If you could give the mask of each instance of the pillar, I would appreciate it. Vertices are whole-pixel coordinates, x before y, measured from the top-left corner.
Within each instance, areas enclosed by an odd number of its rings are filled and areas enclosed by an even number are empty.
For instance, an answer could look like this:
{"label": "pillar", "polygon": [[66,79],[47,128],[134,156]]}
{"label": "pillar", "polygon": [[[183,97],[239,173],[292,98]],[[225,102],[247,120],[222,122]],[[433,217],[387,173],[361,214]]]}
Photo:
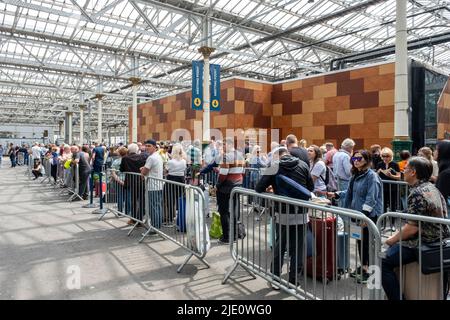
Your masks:
{"label": "pillar", "polygon": [[79,125],[80,129],[79,139],[81,147],[84,143],[84,112],[86,108],[86,106],[84,102],[85,98],[84,99],[84,94],[80,94],[80,101],[79,105],[80,115],[80,121]]}
{"label": "pillar", "polygon": [[59,123],[59,139],[63,139],[65,135],[64,128],[64,120],[60,120]]}
{"label": "pillar", "polygon": [[137,122],[138,124],[137,115],[137,91],[139,83],[141,79],[136,77],[132,77],[129,79],[132,83],[132,93],[133,97],[132,106],[132,142],[136,143],[138,138],[137,135]]}
{"label": "pillar", "polygon": [[65,142],[69,144],[71,144],[73,143],[72,139],[72,135],[73,131],[72,132],[73,120],[73,112],[71,108],[65,113]]}
{"label": "pillar", "polygon": [[210,139],[210,91],[210,81],[209,60],[211,53],[215,51],[215,49],[207,46],[203,46],[197,50],[202,53],[204,60],[203,96],[203,144],[207,143]]}
{"label": "pillar", "polygon": [[102,143],[103,139],[102,133],[103,135],[102,128],[102,98],[105,96],[102,94],[96,94],[97,101],[98,107],[98,118],[97,137],[98,143]]}
{"label": "pillar", "polygon": [[395,102],[394,125],[394,139],[392,143],[395,159],[399,161],[399,153],[403,150],[411,150],[412,144],[409,134],[409,120],[408,113],[409,109],[408,94],[408,60],[407,37],[407,0],[396,0],[396,35],[395,58]]}

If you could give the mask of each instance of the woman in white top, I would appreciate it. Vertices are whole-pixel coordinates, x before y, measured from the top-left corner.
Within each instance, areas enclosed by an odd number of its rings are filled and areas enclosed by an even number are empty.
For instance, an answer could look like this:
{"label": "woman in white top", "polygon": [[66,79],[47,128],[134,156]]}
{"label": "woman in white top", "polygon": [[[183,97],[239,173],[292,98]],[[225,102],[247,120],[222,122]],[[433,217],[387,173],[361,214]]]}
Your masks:
{"label": "woman in white top", "polygon": [[[179,213],[179,203],[183,201],[184,193],[184,187],[182,186],[170,183],[165,183],[163,192],[164,202],[164,223],[172,224],[176,215],[176,210],[177,208]],[[173,146],[172,151],[170,158],[171,158],[167,163],[167,168],[168,174],[166,179],[170,181],[174,181],[180,183],[185,183],[185,179],[186,173],[187,163],[183,154],[184,153],[181,144],[178,143]]]}
{"label": "woman in white top", "polygon": [[312,178],[314,182],[314,193],[318,196],[326,196],[326,192],[327,190],[325,182],[326,176],[326,166],[322,159],[322,153],[319,147],[315,145],[311,145],[307,150],[308,152],[308,156],[310,160],[310,170]]}
{"label": "woman in white top", "polygon": [[423,157],[427,159],[432,163],[433,167],[433,171],[432,175],[430,179],[431,182],[435,183],[437,179],[439,172],[438,162],[433,159],[433,154],[432,150],[428,147],[422,147],[418,152],[418,156]]}

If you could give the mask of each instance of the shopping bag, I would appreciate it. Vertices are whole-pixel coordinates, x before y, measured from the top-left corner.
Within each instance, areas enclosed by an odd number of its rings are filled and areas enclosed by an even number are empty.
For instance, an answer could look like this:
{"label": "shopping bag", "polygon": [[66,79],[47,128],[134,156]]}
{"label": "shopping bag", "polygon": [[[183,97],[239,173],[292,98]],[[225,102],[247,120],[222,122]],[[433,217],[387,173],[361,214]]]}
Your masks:
{"label": "shopping bag", "polygon": [[202,214],[203,210],[204,210],[203,203],[200,196],[196,194],[195,189],[191,188],[186,188],[186,229],[187,247],[193,251],[198,253],[203,254],[205,250],[208,251],[210,247],[210,238],[208,229],[204,222],[204,214]]}
{"label": "shopping bag", "polygon": [[212,222],[210,227],[210,231],[209,233],[211,238],[218,239],[222,237],[223,233],[223,232],[221,224],[220,215],[218,212],[213,212],[212,215]]}

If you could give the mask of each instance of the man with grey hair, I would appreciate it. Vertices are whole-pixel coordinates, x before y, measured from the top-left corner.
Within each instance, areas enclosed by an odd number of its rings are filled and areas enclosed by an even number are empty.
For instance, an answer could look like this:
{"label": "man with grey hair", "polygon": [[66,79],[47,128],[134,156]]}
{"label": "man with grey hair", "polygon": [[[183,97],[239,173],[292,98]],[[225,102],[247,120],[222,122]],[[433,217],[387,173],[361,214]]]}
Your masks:
{"label": "man with grey hair", "polygon": [[332,162],[333,162],[333,171],[337,179],[339,191],[343,191],[348,189],[349,182],[352,175],[351,171],[352,165],[350,161],[355,143],[352,139],[348,138],[342,142],[340,150],[334,154]]}
{"label": "man with grey hair", "polygon": [[298,146],[298,141],[296,136],[292,134],[291,134],[286,137],[286,146],[290,154],[295,157],[298,158],[303,161],[308,165],[310,164],[307,151],[305,148],[301,147]]}
{"label": "man with grey hair", "polygon": [[134,175],[126,174],[124,184],[126,198],[125,203],[127,203],[127,199],[131,199],[131,217],[133,218],[128,221],[128,224],[133,224],[133,220],[134,219],[138,221],[143,221],[145,210],[145,189],[144,180],[140,178],[140,168],[145,165],[148,154],[139,154],[139,146],[133,142],[132,144],[128,145],[128,155],[122,158],[120,166],[120,172],[127,172],[138,173],[139,175]]}

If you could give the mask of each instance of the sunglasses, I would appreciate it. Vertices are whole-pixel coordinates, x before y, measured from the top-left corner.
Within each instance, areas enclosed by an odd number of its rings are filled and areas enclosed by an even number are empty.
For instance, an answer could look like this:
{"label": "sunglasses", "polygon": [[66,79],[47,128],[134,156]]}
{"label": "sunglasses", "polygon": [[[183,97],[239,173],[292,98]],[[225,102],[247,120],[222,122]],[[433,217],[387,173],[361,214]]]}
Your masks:
{"label": "sunglasses", "polygon": [[389,155],[383,155],[380,157],[384,158],[388,158],[391,156]]}
{"label": "sunglasses", "polygon": [[363,157],[352,157],[351,159],[353,162],[357,161],[359,161],[357,162],[362,161]]}

